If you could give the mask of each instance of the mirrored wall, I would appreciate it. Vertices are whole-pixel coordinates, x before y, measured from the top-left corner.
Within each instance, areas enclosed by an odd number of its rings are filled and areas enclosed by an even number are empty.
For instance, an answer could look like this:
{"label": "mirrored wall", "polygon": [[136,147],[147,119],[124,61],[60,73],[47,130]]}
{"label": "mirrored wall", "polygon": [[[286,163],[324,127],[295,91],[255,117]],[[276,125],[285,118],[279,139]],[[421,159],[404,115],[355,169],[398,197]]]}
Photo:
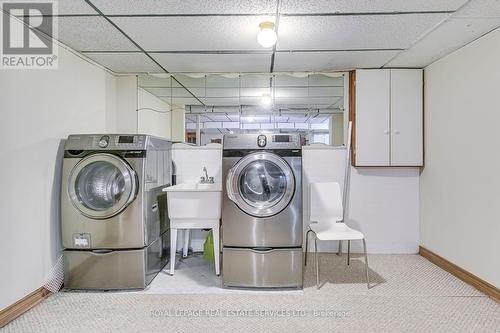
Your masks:
{"label": "mirrored wall", "polygon": [[[306,144],[317,142],[341,146],[345,141],[346,118],[345,113],[345,101],[346,73],[277,73],[275,74],[152,74],[138,76],[139,93],[154,95],[168,106],[174,126],[181,126],[185,141],[202,145],[211,142],[221,142],[223,135],[231,133],[301,133]],[[139,117],[144,116],[153,110],[139,110]]]}

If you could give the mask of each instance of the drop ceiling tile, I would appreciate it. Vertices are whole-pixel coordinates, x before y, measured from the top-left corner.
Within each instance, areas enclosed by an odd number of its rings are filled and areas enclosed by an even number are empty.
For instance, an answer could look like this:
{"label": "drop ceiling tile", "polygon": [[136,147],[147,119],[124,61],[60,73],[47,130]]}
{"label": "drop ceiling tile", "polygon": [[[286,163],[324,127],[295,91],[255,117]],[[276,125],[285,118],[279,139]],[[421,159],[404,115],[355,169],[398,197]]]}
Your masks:
{"label": "drop ceiling tile", "polygon": [[209,113],[205,114],[205,118],[206,116],[209,120],[210,121],[225,122],[229,121],[228,117],[224,114],[216,113]]}
{"label": "drop ceiling tile", "polygon": [[83,0],[64,0],[57,2],[57,11],[56,15],[86,15],[91,14],[98,15],[98,13],[89,5]]}
{"label": "drop ceiling tile", "polygon": [[162,72],[161,68],[160,68],[145,55],[142,53],[138,52],[136,53],[84,53],[84,55],[95,61],[105,67],[117,73],[137,73],[158,72]]}
{"label": "drop ceiling tile", "polygon": [[270,83],[270,79],[272,78],[272,74],[242,74],[240,78],[240,83],[241,87],[255,88],[258,87],[269,87]]}
{"label": "drop ceiling tile", "polygon": [[229,118],[225,121],[224,125],[228,125],[227,123],[235,122],[239,122],[240,118],[239,114],[237,112],[236,114],[232,113],[226,113],[226,117]]}
{"label": "drop ceiling tile", "polygon": [[240,0],[219,0],[215,1],[197,0],[162,0],[148,1],[126,0],[119,1],[101,0],[92,0],[93,4],[97,6],[104,14],[115,15],[130,15],[159,14],[167,15],[184,14],[263,14],[276,12],[276,0],[254,0],[250,1]]}
{"label": "drop ceiling tile", "polygon": [[238,97],[239,95],[239,89],[237,88],[207,88],[206,91],[206,97]]}
{"label": "drop ceiling tile", "polygon": [[121,33],[102,17],[94,16],[71,16],[67,17],[58,17],[57,21],[58,31],[58,40],[67,45],[79,51],[134,51],[138,49]]}
{"label": "drop ceiling tile", "polygon": [[303,87],[299,88],[295,87],[278,87],[274,89],[274,93],[275,97],[279,98],[298,97],[333,97],[343,96],[343,87]]}
{"label": "drop ceiling tile", "polygon": [[298,13],[355,13],[388,12],[430,11],[454,11],[468,0],[414,0],[410,1],[392,0],[380,0],[376,1],[370,0],[359,0],[355,1],[349,0],[317,0],[313,1],[295,0],[282,0],[280,10],[281,13],[295,14]]}
{"label": "drop ceiling tile", "polygon": [[269,87],[265,88],[251,87],[253,88],[241,88],[241,96],[244,97],[256,97],[260,98],[265,94],[271,94],[271,90]]}
{"label": "drop ceiling tile", "polygon": [[271,60],[271,54],[180,54],[158,53],[150,53],[161,65],[171,72],[229,72],[262,72],[269,71]]}
{"label": "drop ceiling tile", "polygon": [[202,88],[196,88],[188,87],[189,91],[184,88],[180,88],[176,87],[172,88],[155,87],[151,87],[146,89],[156,96],[167,97],[173,96],[173,98],[188,97],[192,97],[191,93],[195,94],[196,96],[203,97],[205,96],[205,90]]}
{"label": "drop ceiling tile", "polygon": [[[158,97],[170,97],[170,88],[151,87],[144,87],[142,86],[145,90],[154,95]],[[139,86],[141,86],[139,82]]]}
{"label": "drop ceiling tile", "polygon": [[220,88],[225,88],[238,87],[239,85],[239,78],[240,77],[231,75],[232,76],[216,75],[209,75],[206,79],[206,83],[207,87]]}
{"label": "drop ceiling tile", "polygon": [[327,122],[329,118],[328,116],[319,115],[319,116],[309,119],[309,123],[320,123]]}
{"label": "drop ceiling tile", "polygon": [[203,100],[206,105],[213,106],[235,106],[240,104],[239,99],[238,97],[218,97],[214,98],[199,98]]}
{"label": "drop ceiling tile", "polygon": [[249,50],[266,51],[257,42],[256,36],[259,31],[259,23],[263,21],[273,21],[275,17],[261,16],[240,16],[236,17],[218,16],[208,17],[112,17],[111,19],[136,42],[147,51],[190,51],[207,50],[211,51],[226,50],[232,51],[239,50]]}
{"label": "drop ceiling tile", "polygon": [[403,15],[382,15],[374,16],[370,15],[356,16],[323,16],[301,17],[281,17],[279,25],[277,50],[340,50],[365,49],[405,49],[413,42],[430,30],[449,16],[449,14],[405,14]]}
{"label": "drop ceiling tile", "polygon": [[170,103],[178,105],[202,105],[202,103],[195,98],[174,98],[171,102],[170,98],[161,98],[168,103]]}
{"label": "drop ceiling tile", "polygon": [[440,26],[408,50],[401,53],[386,65],[386,67],[424,67],[465,45],[470,42],[495,28],[500,26],[500,18],[496,19],[464,19],[451,19]]}
{"label": "drop ceiling tile", "polygon": [[[54,1],[55,6],[53,6],[53,15],[98,15],[98,13],[89,5],[83,0],[65,0],[63,1]],[[25,2],[35,3],[39,2],[44,3],[49,2],[44,0],[33,0],[29,1],[20,1]],[[30,14],[36,17],[38,13],[36,14]]]}
{"label": "drop ceiling tile", "polygon": [[274,100],[275,104],[283,105],[287,105],[291,107],[298,105],[303,106],[301,105],[318,104],[331,105],[337,101],[337,97],[289,97],[283,98],[279,97],[275,97]]}
{"label": "drop ceiling tile", "polygon": [[399,53],[399,51],[349,51],[339,52],[336,51],[332,52],[296,52],[292,53],[286,52],[282,52],[276,53],[275,60],[275,71],[321,71],[346,70],[360,68],[377,68],[382,66],[388,61]]}
{"label": "drop ceiling tile", "polygon": [[155,87],[171,87],[171,81],[170,77],[162,77],[162,74],[154,74],[152,75],[139,75],[138,80],[138,85],[144,88]]}
{"label": "drop ceiling tile", "polygon": [[206,80],[205,75],[198,73],[195,74],[197,75],[193,75],[177,74],[173,75],[174,80],[172,82],[174,87],[180,87],[184,86],[191,87],[204,88],[206,84]]}
{"label": "drop ceiling tile", "polygon": [[500,0],[472,0],[469,2],[454,15],[454,17],[481,18],[500,18]]}

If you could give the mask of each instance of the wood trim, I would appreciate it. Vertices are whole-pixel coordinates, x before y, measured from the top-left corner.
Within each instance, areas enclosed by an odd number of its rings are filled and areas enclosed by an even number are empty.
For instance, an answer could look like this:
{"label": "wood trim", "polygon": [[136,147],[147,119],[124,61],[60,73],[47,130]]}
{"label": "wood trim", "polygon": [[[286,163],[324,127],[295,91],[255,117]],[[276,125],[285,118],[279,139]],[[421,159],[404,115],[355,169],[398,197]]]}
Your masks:
{"label": "wood trim", "polygon": [[38,304],[46,298],[52,293],[46,289],[41,287],[23,298],[15,303],[0,311],[0,328],[3,327]]}
{"label": "wood trim", "polygon": [[482,292],[500,304],[500,289],[483,280],[469,272],[454,264],[450,262],[444,258],[432,252],[421,246],[419,248],[419,253],[420,255],[439,267],[453,275]]}
{"label": "wood trim", "polygon": [[352,166],[356,166],[356,126],[355,115],[356,115],[355,111],[356,107],[356,91],[355,87],[356,81],[356,71],[350,71],[349,74],[349,121],[352,121],[351,154],[351,162]]}

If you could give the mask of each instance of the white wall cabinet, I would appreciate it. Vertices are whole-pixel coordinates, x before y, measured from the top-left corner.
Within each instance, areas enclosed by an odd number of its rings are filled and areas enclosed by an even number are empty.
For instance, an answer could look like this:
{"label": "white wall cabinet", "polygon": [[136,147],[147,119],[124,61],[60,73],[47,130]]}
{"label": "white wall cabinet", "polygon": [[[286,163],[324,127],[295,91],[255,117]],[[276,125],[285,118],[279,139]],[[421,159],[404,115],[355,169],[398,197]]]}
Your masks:
{"label": "white wall cabinet", "polygon": [[422,97],[423,86],[422,69],[382,69],[380,70],[357,70],[355,85],[355,120],[354,157],[355,166],[423,166],[423,116]]}

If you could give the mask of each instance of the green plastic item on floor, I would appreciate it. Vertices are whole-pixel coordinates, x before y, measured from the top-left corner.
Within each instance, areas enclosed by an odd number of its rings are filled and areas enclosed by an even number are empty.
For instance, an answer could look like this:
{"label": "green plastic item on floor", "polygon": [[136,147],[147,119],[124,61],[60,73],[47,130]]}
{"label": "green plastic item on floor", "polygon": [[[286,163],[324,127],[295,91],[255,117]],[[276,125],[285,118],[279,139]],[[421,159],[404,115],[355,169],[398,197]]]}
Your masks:
{"label": "green plastic item on floor", "polygon": [[210,230],[207,235],[206,239],[204,243],[203,257],[205,261],[212,262],[214,261],[214,249],[213,238],[213,234],[212,230]]}

